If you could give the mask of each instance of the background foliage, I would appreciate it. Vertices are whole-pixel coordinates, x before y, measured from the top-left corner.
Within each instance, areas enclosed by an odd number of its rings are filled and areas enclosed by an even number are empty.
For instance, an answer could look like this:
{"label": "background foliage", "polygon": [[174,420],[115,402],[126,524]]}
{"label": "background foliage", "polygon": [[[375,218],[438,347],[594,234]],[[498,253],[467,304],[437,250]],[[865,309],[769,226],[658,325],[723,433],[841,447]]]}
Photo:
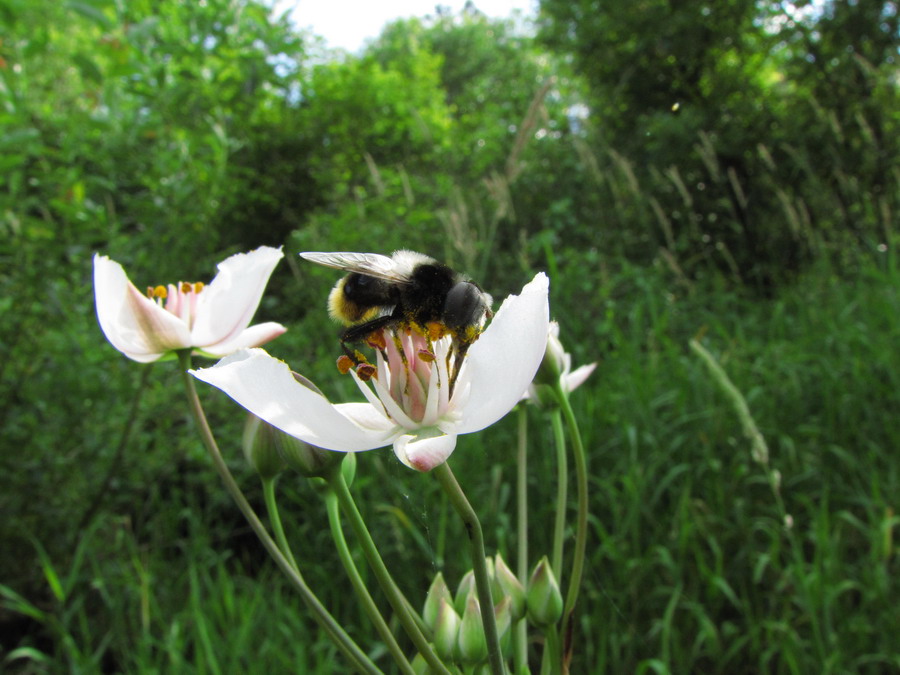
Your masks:
{"label": "background foliage", "polygon": [[[105,343],[94,317],[90,259],[97,250],[124,264],[137,284],[212,277],[214,263],[231,253],[269,243],[287,250],[258,315],[292,327],[271,349],[339,398],[354,393],[333,374],[334,332],[321,307],[335,274],[298,264],[296,251],[419,249],[468,272],[500,299],[541,268],[552,275],[552,308],[577,362],[600,360],[600,369],[575,399],[591,453],[592,535],[575,672],[882,672],[900,667],[896,644],[898,439],[900,304],[895,252],[898,204],[898,10],[895,1],[779,3],[726,0],[704,3],[543,0],[536,39],[519,20],[488,20],[474,9],[393,23],[358,55],[331,54],[256,1],[0,0],[0,374],[0,584],[0,658],[13,672],[232,672],[255,669],[333,673],[341,667],[267,562],[215,479],[188,420],[171,366],[136,367]],[[363,456],[355,489],[387,558],[416,598],[438,569],[457,579],[466,563],[451,555],[459,531],[431,481],[401,468],[387,452]],[[454,465],[484,516],[489,542],[511,554],[514,423],[508,421],[462,443]],[[782,478],[777,498],[751,456],[737,416],[687,343],[695,335],[716,355],[747,400]],[[329,549],[320,500],[308,486],[290,477],[281,482],[301,557],[320,562]],[[328,606],[380,657],[359,609],[335,582],[329,560],[306,571]],[[534,523],[552,519],[547,424],[531,410]],[[240,423],[225,397],[204,393],[222,439],[237,438]],[[231,460],[252,497],[258,489],[232,443]],[[536,525],[531,550],[547,549]]]}

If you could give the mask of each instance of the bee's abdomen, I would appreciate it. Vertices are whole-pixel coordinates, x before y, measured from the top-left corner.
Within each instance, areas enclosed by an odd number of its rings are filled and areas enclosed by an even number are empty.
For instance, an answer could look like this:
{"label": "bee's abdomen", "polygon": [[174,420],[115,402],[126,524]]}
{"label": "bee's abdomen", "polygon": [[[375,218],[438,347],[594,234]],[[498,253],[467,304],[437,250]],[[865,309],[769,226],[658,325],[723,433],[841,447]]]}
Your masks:
{"label": "bee's abdomen", "polygon": [[396,289],[386,282],[377,278],[357,273],[351,273],[338,282],[329,296],[329,314],[335,319],[347,325],[352,325],[369,320],[377,313],[380,308],[389,307],[396,304],[398,300]]}

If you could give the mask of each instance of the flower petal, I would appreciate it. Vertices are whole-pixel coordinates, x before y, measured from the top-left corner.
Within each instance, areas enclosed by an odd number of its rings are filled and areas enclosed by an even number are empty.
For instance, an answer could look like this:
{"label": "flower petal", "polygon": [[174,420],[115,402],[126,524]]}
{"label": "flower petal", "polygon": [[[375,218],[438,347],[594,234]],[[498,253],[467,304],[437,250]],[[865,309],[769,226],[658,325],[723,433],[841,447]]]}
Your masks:
{"label": "flower petal", "polygon": [[469,350],[460,380],[467,379],[470,386],[469,398],[463,403],[462,418],[457,428],[457,433],[468,433],[480,430],[502,418],[516,405],[531,382],[540,364],[546,347],[549,324],[548,279],[544,273],[540,273],[523,288],[521,295],[507,297],[489,326]]}
{"label": "flower petal", "polygon": [[385,434],[395,434],[401,428],[385,415],[380,408],[364,402],[336,403],[334,407],[342,414],[350,419],[361,428]]}
{"label": "flower petal", "polygon": [[288,330],[282,325],[273,321],[261,324],[256,324],[245,329],[239,334],[235,338],[203,347],[201,352],[216,358],[220,358],[241,349],[256,347],[260,346],[280,336]]}
{"label": "flower petal", "polygon": [[93,261],[95,301],[98,318],[102,330],[109,341],[115,348],[133,360],[146,363],[158,360],[167,352],[190,346],[190,333],[184,322],[142,294],[129,280],[122,266],[106,256],[95,254]]}
{"label": "flower petal", "polygon": [[195,346],[203,347],[220,344],[237,338],[249,324],[258,306],[271,273],[283,255],[281,249],[264,246],[253,251],[234,255],[218,264],[218,274],[208,286],[199,295],[195,321],[192,332],[192,341]]}
{"label": "flower petal", "polygon": [[[351,452],[373,449],[391,444],[396,434],[386,429],[360,425],[323,397],[307,388],[295,380],[287,364],[268,355],[264,350],[258,348],[236,352],[210,368],[189,371],[193,376],[222,390],[243,407],[284,432],[312,445],[326,449]],[[359,410],[354,410],[355,419],[374,419],[373,415],[364,416]]]}
{"label": "flower petal", "polygon": [[571,392],[582,384],[590,375],[596,367],[597,363],[591,363],[593,364],[584,365],[576,369],[570,373],[564,375],[563,387],[567,392]]}
{"label": "flower petal", "polygon": [[394,451],[399,460],[410,468],[420,471],[425,472],[430,470],[446,461],[455,448],[457,439],[456,434],[442,434],[434,436],[412,435],[399,436],[394,442]]}

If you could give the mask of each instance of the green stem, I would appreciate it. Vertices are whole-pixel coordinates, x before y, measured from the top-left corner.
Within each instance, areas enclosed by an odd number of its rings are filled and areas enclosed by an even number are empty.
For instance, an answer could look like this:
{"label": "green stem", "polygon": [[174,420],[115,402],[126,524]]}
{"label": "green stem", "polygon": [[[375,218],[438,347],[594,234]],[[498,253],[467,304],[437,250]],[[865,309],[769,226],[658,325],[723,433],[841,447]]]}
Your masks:
{"label": "green stem", "polygon": [[465,495],[450,468],[447,461],[432,470],[464,524],[470,539],[473,567],[488,650],[489,661],[492,675],[505,675],[505,668],[500,647],[485,556],[483,533],[478,517]]}
{"label": "green stem", "polygon": [[141,377],[133,395],[127,419],[120,436],[119,441],[104,478],[99,483],[99,487],[96,491],[93,500],[83,514],[77,526],[73,531],[75,537],[80,538],[109,494],[113,477],[118,474],[134,427],[138,417],[140,403],[152,370],[152,362],[142,369]]}
{"label": "green stem", "polygon": [[276,478],[262,479],[264,497],[271,525],[274,532],[276,540],[279,545],[282,552],[288,560],[295,571],[299,569],[285,534],[276,501],[275,490]]}
{"label": "green stem", "polygon": [[401,671],[407,675],[415,675],[415,672],[399,645],[371,595],[368,591],[356,565],[343,533],[340,517],[339,505],[337,496],[330,487],[325,496],[328,517],[331,530],[339,556],[362,605],[364,610],[384,642]]}
{"label": "green stem", "polygon": [[[517,576],[523,587],[527,587],[528,579],[528,521],[527,498],[528,494],[527,483],[527,413],[525,405],[520,404],[518,416],[517,480]],[[523,619],[518,622],[513,635],[514,643],[514,662],[517,673],[528,673],[527,636],[527,622]]]}
{"label": "green stem", "polygon": [[578,425],[566,393],[560,384],[556,384],[555,393],[567,425],[571,439],[575,467],[577,498],[577,510],[574,552],[570,577],[568,585],[560,635],[562,639],[563,651],[567,650],[570,643],[574,610],[579,594],[585,559],[588,517],[588,479],[585,453]]}
{"label": "green stem", "polygon": [[347,518],[381,587],[404,629],[416,648],[434,672],[443,675],[452,675],[431,647],[411,611],[403,594],[399,591],[381,557],[379,552],[351,495],[338,465],[332,468],[325,478],[336,497],[344,514]]}
{"label": "green stem", "polygon": [[563,585],[563,554],[568,492],[568,471],[565,438],[560,409],[554,409],[551,413],[551,421],[556,450],[557,466],[557,483],[556,512],[553,536],[551,566],[559,583]]}
{"label": "green stem", "polygon": [[545,654],[548,658],[543,659],[542,671],[542,675],[559,675],[562,668],[562,658],[560,641],[559,636],[553,626],[549,626],[544,632],[545,640]]}
{"label": "green stem", "polygon": [[298,592],[316,620],[334,642],[338,648],[353,664],[359,672],[374,675],[383,674],[329,613],[305,582],[302,576],[280,550],[244,496],[223,458],[208,423],[196,392],[193,378],[188,371],[191,367],[191,359],[189,349],[177,352],[190,408],[205,446],[227,490],[270,555]]}

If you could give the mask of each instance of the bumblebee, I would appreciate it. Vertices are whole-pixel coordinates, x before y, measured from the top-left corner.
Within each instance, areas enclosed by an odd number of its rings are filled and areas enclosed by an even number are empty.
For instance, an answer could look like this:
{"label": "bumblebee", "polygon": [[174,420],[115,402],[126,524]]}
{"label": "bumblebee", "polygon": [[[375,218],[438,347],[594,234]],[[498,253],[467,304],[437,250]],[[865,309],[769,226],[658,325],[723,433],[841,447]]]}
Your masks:
{"label": "bumblebee", "polygon": [[315,263],[349,272],[333,287],[328,300],[329,315],[346,326],[341,335],[342,344],[360,342],[379,330],[390,327],[414,328],[424,332],[437,328],[441,334],[449,334],[454,341],[458,354],[462,355],[480,334],[487,319],[491,317],[492,298],[475,283],[447,266],[423,254],[401,249],[389,257],[377,254],[342,252],[303,252],[300,256]]}

